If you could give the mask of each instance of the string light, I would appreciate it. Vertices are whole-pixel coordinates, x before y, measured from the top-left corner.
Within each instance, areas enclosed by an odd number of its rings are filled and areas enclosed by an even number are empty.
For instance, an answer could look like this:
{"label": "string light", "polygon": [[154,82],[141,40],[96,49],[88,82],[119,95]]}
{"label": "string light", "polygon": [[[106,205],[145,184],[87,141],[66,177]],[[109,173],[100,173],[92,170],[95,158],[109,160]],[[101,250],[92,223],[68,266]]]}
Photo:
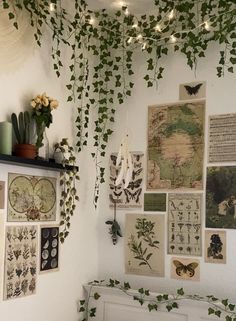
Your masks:
{"label": "string light", "polygon": [[129,15],[129,11],[127,7],[124,12],[124,13],[127,17]]}
{"label": "string light", "polygon": [[160,24],[157,24],[154,29],[159,32],[163,31],[161,29],[161,28]]}
{"label": "string light", "polygon": [[133,37],[130,37],[127,41],[128,44],[131,44],[133,39]]}
{"label": "string light", "polygon": [[56,11],[55,10],[55,4],[51,2],[49,5],[49,10],[52,12]]}
{"label": "string light", "polygon": [[169,20],[172,20],[174,17],[174,10],[171,10],[171,11],[168,16]]}
{"label": "string light", "polygon": [[133,24],[132,27],[133,29],[137,29],[138,28],[138,24]]}
{"label": "string light", "polygon": [[92,16],[89,20],[89,24],[94,25],[95,24],[95,20]]}
{"label": "string light", "polygon": [[142,45],[142,50],[145,50],[147,46],[147,43],[145,41]]}
{"label": "string light", "polygon": [[140,41],[143,37],[142,34],[138,34],[136,38],[136,39]]}
{"label": "string light", "polygon": [[173,35],[170,36],[170,41],[171,43],[175,43],[177,40],[177,38]]}
{"label": "string light", "polygon": [[204,27],[208,32],[210,29],[210,25],[208,21],[205,21],[204,23]]}

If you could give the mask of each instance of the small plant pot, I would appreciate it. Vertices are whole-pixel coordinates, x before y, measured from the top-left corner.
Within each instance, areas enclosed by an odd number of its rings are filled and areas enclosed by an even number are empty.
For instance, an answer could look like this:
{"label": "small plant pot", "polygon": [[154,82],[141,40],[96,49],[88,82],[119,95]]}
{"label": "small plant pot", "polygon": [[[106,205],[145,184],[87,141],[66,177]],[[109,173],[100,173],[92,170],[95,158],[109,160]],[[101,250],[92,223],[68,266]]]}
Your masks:
{"label": "small plant pot", "polygon": [[35,159],[37,154],[36,146],[31,144],[16,144],[15,147],[14,152],[15,150],[15,155],[24,158],[31,159]]}

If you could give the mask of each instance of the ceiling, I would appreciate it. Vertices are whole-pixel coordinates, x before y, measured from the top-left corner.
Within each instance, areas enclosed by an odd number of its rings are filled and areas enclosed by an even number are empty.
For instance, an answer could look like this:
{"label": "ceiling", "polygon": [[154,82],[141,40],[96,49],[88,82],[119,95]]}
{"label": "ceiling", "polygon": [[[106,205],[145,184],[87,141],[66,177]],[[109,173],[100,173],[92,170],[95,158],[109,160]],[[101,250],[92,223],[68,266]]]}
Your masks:
{"label": "ceiling", "polygon": [[129,0],[125,1],[113,0],[87,0],[87,2],[89,6],[89,8],[94,10],[104,8],[108,10],[113,10],[121,8],[122,4],[120,3],[124,2],[124,4],[127,4],[129,9],[130,13],[137,14],[145,13],[149,13],[155,8],[154,1],[155,0]]}

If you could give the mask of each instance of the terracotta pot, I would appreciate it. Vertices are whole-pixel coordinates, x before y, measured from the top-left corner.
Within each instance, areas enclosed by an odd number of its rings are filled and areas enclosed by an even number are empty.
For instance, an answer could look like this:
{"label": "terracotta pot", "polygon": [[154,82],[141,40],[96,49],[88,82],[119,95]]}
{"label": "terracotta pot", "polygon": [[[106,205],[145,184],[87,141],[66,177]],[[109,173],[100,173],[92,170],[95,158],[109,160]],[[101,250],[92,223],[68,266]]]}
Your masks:
{"label": "terracotta pot", "polygon": [[16,144],[15,147],[14,152],[15,150],[15,155],[24,158],[31,159],[35,159],[36,157],[37,152],[36,151],[36,146],[31,144]]}

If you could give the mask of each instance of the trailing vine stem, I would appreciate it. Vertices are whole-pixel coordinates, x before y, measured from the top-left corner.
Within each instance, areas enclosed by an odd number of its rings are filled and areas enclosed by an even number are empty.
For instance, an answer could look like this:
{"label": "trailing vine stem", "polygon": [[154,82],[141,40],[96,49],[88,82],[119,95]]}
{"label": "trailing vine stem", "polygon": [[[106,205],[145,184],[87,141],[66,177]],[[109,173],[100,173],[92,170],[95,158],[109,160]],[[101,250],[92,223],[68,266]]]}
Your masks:
{"label": "trailing vine stem", "polygon": [[149,312],[154,311],[158,311],[163,305],[169,313],[174,309],[179,309],[179,302],[184,301],[194,301],[203,302],[208,305],[207,310],[208,315],[214,315],[218,317],[223,317],[227,321],[236,321],[236,313],[235,304],[230,303],[228,299],[219,299],[212,295],[201,296],[197,294],[189,295],[185,293],[183,288],[177,289],[176,294],[161,294],[155,295],[148,290],[150,289],[140,288],[137,290],[133,290],[128,282],[121,283],[120,281],[111,279],[108,281],[103,280],[99,281],[95,280],[89,283],[89,287],[88,294],[84,300],[80,300],[79,311],[81,314],[81,321],[88,321],[92,318],[96,316],[96,312],[97,310],[96,306],[91,306],[91,299],[95,300],[99,300],[101,296],[99,293],[99,288],[104,288],[104,287],[117,289],[128,297],[133,298],[133,300],[138,301],[141,306],[145,305],[148,309]]}
{"label": "trailing vine stem", "polygon": [[[75,122],[77,133],[77,147],[79,152],[88,142],[88,128],[90,119],[95,117],[93,137],[95,151],[91,154],[95,161],[96,173],[94,196],[95,208],[98,201],[100,184],[104,182],[105,170],[102,160],[106,155],[106,148],[113,131],[112,127],[115,120],[115,113],[119,105],[123,104],[133,91],[135,74],[133,56],[133,52],[139,52],[140,56],[144,56],[147,63],[147,69],[144,73],[143,77],[148,87],[158,86],[159,80],[163,78],[165,67],[162,63],[162,58],[172,52],[179,52],[185,56],[187,64],[195,73],[199,59],[203,59],[211,42],[219,43],[219,61],[216,67],[217,77],[223,77],[225,72],[234,73],[236,63],[236,4],[234,0],[184,0],[153,0],[157,11],[151,15],[144,14],[137,16],[126,13],[126,6],[115,12],[109,12],[104,9],[95,12],[89,8],[85,0],[73,0],[74,9],[63,7],[63,0],[3,0],[0,5],[5,10],[16,29],[20,27],[17,20],[19,11],[24,11],[30,24],[34,29],[34,37],[36,42],[40,47],[45,38],[44,33],[49,32],[52,40],[52,65],[56,75],[60,77],[62,70],[69,70],[69,80],[66,86],[69,91],[68,103],[75,106],[78,112]],[[65,47],[71,51],[71,57],[70,62],[63,60],[62,51]],[[54,11],[49,10],[50,3],[54,4]]]}

